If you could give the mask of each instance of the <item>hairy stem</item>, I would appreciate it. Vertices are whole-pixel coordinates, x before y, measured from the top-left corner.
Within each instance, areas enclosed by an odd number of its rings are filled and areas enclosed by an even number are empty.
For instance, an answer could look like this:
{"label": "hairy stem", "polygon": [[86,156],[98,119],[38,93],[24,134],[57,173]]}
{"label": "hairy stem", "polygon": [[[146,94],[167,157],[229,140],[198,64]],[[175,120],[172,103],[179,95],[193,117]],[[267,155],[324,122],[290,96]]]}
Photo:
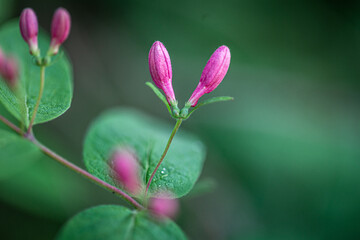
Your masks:
{"label": "hairy stem", "polygon": [[32,129],[36,116],[40,103],[43,93],[45,82],[45,66],[41,66],[40,69],[40,86],[38,98],[36,104],[31,118],[29,127],[27,133],[28,135],[32,130]]}
{"label": "hairy stem", "polygon": [[146,190],[145,193],[145,198],[147,194],[147,193],[153,178],[158,169],[165,157],[168,151],[174,137],[180,126],[182,122],[182,119],[178,119],[174,128],[170,136],[164,151],[156,167],[152,173],[150,178],[147,184]]}
{"label": "hairy stem", "polygon": [[144,209],[144,207],[126,193],[121,190],[94,176],[88,172],[79,167],[60,156],[39,142],[32,136],[32,137],[28,136],[27,138],[40,148],[42,151],[44,153],[55,160],[59,163],[77,173],[89,180],[109,191],[121,197],[136,208],[140,210]]}

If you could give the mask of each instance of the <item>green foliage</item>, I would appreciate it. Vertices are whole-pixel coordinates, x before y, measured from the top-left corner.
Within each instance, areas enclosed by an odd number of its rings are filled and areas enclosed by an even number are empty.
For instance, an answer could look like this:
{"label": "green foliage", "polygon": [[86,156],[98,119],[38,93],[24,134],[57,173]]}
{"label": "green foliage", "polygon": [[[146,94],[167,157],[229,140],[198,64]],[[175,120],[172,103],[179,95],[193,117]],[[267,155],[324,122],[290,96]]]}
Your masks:
{"label": "green foliage", "polygon": [[170,115],[172,116],[172,112],[170,107],[166,99],[166,98],[155,85],[150,82],[146,82],[146,85],[150,87],[158,98],[164,103],[168,110]]}
{"label": "green foliage", "polygon": [[[89,199],[88,190],[88,185],[85,185],[83,181],[78,181],[80,180],[78,175],[61,166],[45,155],[41,154],[36,161],[16,173],[6,179],[0,180],[0,199],[11,204],[34,214],[42,216],[51,219],[59,219],[63,220],[69,217],[81,209],[88,206],[93,199]],[[12,158],[4,164],[4,168],[6,163],[11,164]],[[24,161],[32,159],[25,158]]]}
{"label": "green foliage", "polygon": [[[13,205],[32,213],[54,219],[64,219],[70,216],[80,209],[90,205],[87,193],[89,187],[79,180],[79,176],[71,172],[67,169],[61,166],[45,155],[32,143],[16,134],[0,121],[0,199]],[[4,116],[12,122],[16,124],[16,121],[4,108],[0,103],[0,115]]]}
{"label": "green foliage", "polygon": [[[9,90],[6,84],[0,80],[0,100],[11,114],[21,121],[25,115],[25,124],[29,125],[29,119],[32,115],[39,92],[40,82],[40,68],[34,64],[34,60],[29,53],[28,45],[24,41],[21,36],[19,29],[18,21],[12,21],[2,26],[0,30],[0,45],[6,54],[15,56],[19,65],[21,89],[19,94],[26,97],[18,99],[13,92]],[[42,123],[54,119],[64,113],[70,106],[73,91],[72,80],[72,71],[70,63],[66,56],[64,54],[55,59],[53,64],[46,68],[45,81],[45,88],[38,112],[34,124]],[[49,39],[45,34],[39,33],[39,46],[44,53],[49,45]]]}
{"label": "green foliage", "polygon": [[219,97],[214,97],[206,100],[197,104],[189,113],[186,118],[186,119],[189,118],[192,113],[200,107],[205,105],[217,102],[227,101],[234,100],[234,98],[233,97],[225,96],[221,96]]}
{"label": "green foliage", "polygon": [[[16,119],[11,115],[1,103],[0,101],[0,115],[2,116],[8,120],[16,125],[18,124]],[[1,121],[0,122],[0,129],[9,130],[10,128]]]}
{"label": "green foliage", "polygon": [[61,240],[96,240],[100,239],[105,240],[115,240],[119,239],[136,240],[141,240],[146,239],[150,240],[167,239],[186,239],[186,237],[179,227],[175,223],[170,220],[161,221],[161,222],[153,220],[144,212],[132,211],[124,207],[112,205],[103,205],[86,210],[73,217],[63,228],[56,239]]}
{"label": "green foliage", "polygon": [[0,181],[26,168],[39,158],[42,154],[40,150],[32,143],[26,139],[22,138],[17,134],[9,131],[0,129]]}
{"label": "green foliage", "polygon": [[[144,185],[147,183],[161,156],[171,132],[171,127],[135,110],[123,109],[115,109],[104,114],[96,120],[90,128],[85,141],[84,152],[84,158],[85,164],[90,173],[115,186],[122,187],[113,179],[109,165],[109,159],[112,152],[117,146],[127,146],[132,148],[136,151],[141,167],[141,175]],[[201,172],[205,155],[205,150],[203,145],[198,139],[191,135],[180,130],[175,137],[171,146],[162,164],[153,179],[150,189],[150,193],[155,193],[161,191],[171,191],[177,198],[186,195],[192,188],[199,176]]]}

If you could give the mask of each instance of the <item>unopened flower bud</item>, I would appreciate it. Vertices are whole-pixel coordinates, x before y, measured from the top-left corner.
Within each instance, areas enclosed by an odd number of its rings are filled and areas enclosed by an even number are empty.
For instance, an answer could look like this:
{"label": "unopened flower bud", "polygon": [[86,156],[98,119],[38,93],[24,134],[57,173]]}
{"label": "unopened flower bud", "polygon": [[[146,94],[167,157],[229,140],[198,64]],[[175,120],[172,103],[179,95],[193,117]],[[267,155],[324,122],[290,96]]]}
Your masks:
{"label": "unopened flower bud", "polygon": [[167,194],[161,194],[156,197],[152,198],[150,198],[148,207],[152,214],[155,216],[159,218],[163,218],[167,217],[172,218],[176,217],[178,210],[179,207],[178,200],[174,198],[171,198],[171,195]]}
{"label": "unopened flower bud", "polygon": [[139,165],[134,153],[130,149],[124,148],[118,148],[114,153],[112,157],[112,165],[115,176],[120,183],[124,186],[126,190],[135,195],[139,193],[140,189],[139,169]]}
{"label": "unopened flower bud", "polygon": [[39,53],[38,44],[38,23],[36,15],[32,8],[25,8],[22,12],[21,14],[19,23],[20,29],[21,34],[23,38],[28,44],[30,49],[30,53],[35,56],[37,56],[41,53]]}
{"label": "unopened flower bud", "polygon": [[221,82],[225,76],[228,70],[230,63],[230,49],[226,46],[221,46],[213,53],[206,65],[203,71],[201,76],[200,81],[197,87],[194,91],[187,103],[193,107],[196,105],[200,97],[207,93],[212,92]]}
{"label": "unopened flower bud", "polygon": [[56,55],[58,52],[60,46],[67,38],[69,34],[71,25],[71,21],[69,12],[66,9],[62,8],[58,8],[55,12],[52,20],[51,31],[51,42],[50,47],[48,53],[50,55]]}
{"label": "unopened flower bud", "polygon": [[7,84],[10,88],[14,88],[16,85],[18,78],[18,65],[15,59],[11,57],[9,58],[4,58],[4,60],[0,60],[2,62],[0,66],[0,71],[1,75]]}
{"label": "unopened flower bud", "polygon": [[149,58],[148,56],[149,63],[149,67],[151,76],[156,86],[164,91],[166,98],[168,102],[171,106],[177,106],[177,102],[175,96],[172,85],[172,70],[170,58],[168,52],[165,47],[160,41],[156,41],[152,46],[149,52]]}

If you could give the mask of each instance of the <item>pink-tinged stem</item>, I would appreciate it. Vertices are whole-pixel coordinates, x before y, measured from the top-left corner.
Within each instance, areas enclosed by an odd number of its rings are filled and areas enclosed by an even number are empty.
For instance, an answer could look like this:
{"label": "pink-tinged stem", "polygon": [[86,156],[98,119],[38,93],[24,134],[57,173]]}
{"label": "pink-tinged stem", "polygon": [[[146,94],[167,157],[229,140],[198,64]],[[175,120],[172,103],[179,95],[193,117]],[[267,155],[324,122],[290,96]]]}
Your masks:
{"label": "pink-tinged stem", "polygon": [[[111,192],[116,194],[131,204],[135,207],[140,210],[145,208],[130,196],[121,190],[115,187],[96,177],[79,167],[63,158],[36,140],[33,134],[29,133],[23,136],[39,147],[41,151],[61,164],[66,167],[76,172],[91,181]],[[16,126],[4,117],[0,115],[0,121],[1,121],[13,130],[22,136],[22,131]]]}
{"label": "pink-tinged stem", "polygon": [[121,190],[115,187],[96,177],[79,167],[60,156],[45,146],[40,143],[30,134],[27,138],[41,149],[44,153],[58,162],[64,166],[76,172],[89,180],[102,187],[111,192],[116,194],[121,197],[136,208],[140,210],[144,209],[145,208],[130,196]]}
{"label": "pink-tinged stem", "polygon": [[182,122],[182,119],[178,119],[174,128],[170,136],[164,151],[156,167],[152,173],[150,178],[147,184],[146,190],[145,193],[145,198],[147,194],[147,193],[153,178],[158,169],[159,168],[167,153],[173,139],[180,126]]}
{"label": "pink-tinged stem", "polygon": [[8,120],[4,117],[0,115],[0,121],[1,121],[6,125],[16,132],[21,135],[23,134],[20,128],[15,125]]}

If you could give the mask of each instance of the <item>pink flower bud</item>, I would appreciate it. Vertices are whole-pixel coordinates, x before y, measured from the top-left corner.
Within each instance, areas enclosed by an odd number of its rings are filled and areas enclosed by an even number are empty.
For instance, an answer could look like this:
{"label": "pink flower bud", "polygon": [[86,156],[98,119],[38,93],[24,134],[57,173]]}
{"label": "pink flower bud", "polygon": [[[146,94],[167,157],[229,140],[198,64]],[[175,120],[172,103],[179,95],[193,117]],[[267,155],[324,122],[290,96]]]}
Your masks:
{"label": "pink flower bud", "polygon": [[156,217],[160,218],[164,218],[167,217],[172,218],[176,217],[178,210],[179,207],[178,200],[170,197],[172,196],[168,194],[161,194],[156,197],[150,199],[148,207],[152,214],[153,213]]}
{"label": "pink flower bud", "polygon": [[0,66],[0,71],[1,75],[9,87],[13,88],[16,84],[18,79],[18,65],[15,59],[11,57],[12,58],[2,58],[5,60],[0,60],[2,62]]}
{"label": "pink flower bud", "polygon": [[119,182],[124,186],[126,190],[135,195],[139,193],[140,189],[139,168],[138,162],[134,154],[130,149],[124,148],[118,148],[114,153],[112,157],[112,166],[116,177]]}
{"label": "pink flower bud", "polygon": [[63,8],[58,8],[55,12],[52,20],[51,31],[51,42],[49,52],[50,55],[54,55],[57,54],[60,46],[67,38],[69,34],[71,25],[71,21],[69,12],[65,9]]}
{"label": "pink flower bud", "polygon": [[164,91],[167,100],[170,105],[174,105],[177,103],[175,97],[172,85],[172,70],[170,58],[168,52],[165,47],[160,41],[156,41],[152,46],[149,52],[149,58],[148,56],[149,63],[149,67],[151,76],[156,86]]}
{"label": "pink flower bud", "polygon": [[196,106],[199,99],[204,94],[212,92],[221,82],[225,76],[228,70],[230,63],[230,49],[226,46],[221,46],[213,53],[206,65],[202,73],[199,84],[193,93],[188,101],[192,107]]}
{"label": "pink flower bud", "polygon": [[30,53],[33,55],[37,55],[39,51],[38,48],[38,38],[37,40],[38,32],[38,23],[36,15],[34,11],[30,8],[25,8],[22,12],[20,18],[19,24],[20,28],[20,31],[23,38],[28,44],[30,49]]}

